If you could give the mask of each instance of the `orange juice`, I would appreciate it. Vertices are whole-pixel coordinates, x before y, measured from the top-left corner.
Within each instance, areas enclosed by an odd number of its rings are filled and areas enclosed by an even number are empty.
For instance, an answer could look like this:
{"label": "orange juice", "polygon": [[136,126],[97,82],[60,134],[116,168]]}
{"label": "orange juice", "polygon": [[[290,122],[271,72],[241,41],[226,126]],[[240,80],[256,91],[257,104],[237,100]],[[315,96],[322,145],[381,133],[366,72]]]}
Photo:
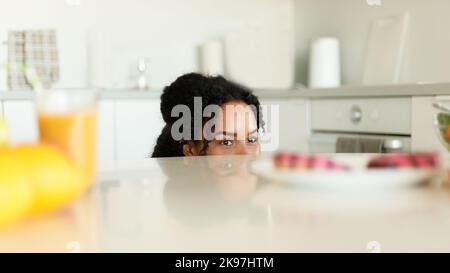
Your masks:
{"label": "orange juice", "polygon": [[64,113],[48,113],[42,112],[38,114],[38,119],[41,141],[58,147],[65,151],[75,164],[84,171],[90,183],[93,182],[95,174],[96,148],[97,115],[95,109]]}

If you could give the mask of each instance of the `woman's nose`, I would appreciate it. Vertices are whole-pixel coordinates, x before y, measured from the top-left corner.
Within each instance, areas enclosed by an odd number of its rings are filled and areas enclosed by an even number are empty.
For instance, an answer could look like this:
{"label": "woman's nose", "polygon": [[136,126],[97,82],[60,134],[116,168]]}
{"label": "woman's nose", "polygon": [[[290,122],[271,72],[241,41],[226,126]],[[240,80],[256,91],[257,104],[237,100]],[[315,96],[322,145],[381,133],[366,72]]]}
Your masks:
{"label": "woman's nose", "polygon": [[238,155],[244,155],[255,154],[254,149],[251,149],[245,142],[239,141],[239,142],[236,148],[236,152],[234,152]]}

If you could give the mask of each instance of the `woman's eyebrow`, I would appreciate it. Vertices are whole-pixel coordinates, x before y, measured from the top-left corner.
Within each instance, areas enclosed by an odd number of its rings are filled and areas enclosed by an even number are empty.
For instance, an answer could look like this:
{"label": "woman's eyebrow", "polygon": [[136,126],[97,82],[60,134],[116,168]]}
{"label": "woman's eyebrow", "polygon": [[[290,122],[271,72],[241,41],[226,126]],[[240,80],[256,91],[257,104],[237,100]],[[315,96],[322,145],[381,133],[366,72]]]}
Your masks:
{"label": "woman's eyebrow", "polygon": [[[216,135],[220,135],[235,136],[238,134],[236,133],[235,133],[224,131],[220,131],[216,133]],[[248,133],[249,135],[255,133],[259,132],[258,131],[258,129],[254,129],[254,130]]]}

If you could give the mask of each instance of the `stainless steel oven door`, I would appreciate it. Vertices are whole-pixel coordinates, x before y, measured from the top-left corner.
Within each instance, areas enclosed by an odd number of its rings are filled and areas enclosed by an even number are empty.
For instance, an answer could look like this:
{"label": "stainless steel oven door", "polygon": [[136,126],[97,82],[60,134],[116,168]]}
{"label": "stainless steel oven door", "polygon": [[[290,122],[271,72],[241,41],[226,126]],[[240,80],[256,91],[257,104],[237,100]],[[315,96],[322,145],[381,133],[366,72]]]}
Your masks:
{"label": "stainless steel oven door", "polygon": [[381,139],[383,144],[383,153],[388,153],[411,152],[411,138],[407,136],[380,135],[353,134],[337,133],[321,133],[315,132],[310,137],[309,143],[310,153],[336,153],[336,147],[337,141],[339,137],[364,138],[377,139]]}

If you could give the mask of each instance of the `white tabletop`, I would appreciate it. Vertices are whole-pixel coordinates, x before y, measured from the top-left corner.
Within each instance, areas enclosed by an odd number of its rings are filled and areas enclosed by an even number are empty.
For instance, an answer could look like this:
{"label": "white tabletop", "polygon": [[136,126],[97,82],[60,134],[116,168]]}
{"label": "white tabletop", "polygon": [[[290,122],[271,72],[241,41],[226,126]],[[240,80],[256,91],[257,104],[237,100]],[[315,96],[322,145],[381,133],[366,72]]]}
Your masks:
{"label": "white tabletop", "polygon": [[98,181],[90,193],[67,210],[51,215],[28,221],[0,234],[0,251],[65,252],[231,252],[369,252],[373,251],[392,252],[450,252],[450,192],[445,188],[432,186],[372,192],[341,192],[309,190],[272,181],[262,180],[247,169],[251,158],[236,156],[232,157],[203,157],[193,158],[151,159],[139,162],[116,162],[100,173]]}

